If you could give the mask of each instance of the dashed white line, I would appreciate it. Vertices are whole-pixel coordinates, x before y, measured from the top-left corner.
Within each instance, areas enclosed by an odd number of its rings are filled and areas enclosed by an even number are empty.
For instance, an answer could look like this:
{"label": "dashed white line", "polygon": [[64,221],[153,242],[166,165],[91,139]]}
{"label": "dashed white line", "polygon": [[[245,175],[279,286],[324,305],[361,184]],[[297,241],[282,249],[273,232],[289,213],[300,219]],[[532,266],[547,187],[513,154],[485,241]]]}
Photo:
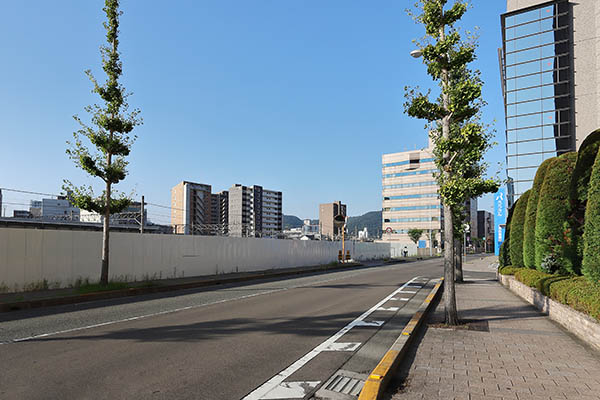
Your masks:
{"label": "dashed white line", "polygon": [[399,310],[399,307],[380,307],[376,309],[378,310],[376,311],[388,311],[395,312]]}
{"label": "dashed white line", "polygon": [[246,396],[241,400],[256,400],[270,398],[266,397],[270,392],[279,388],[283,381],[314,358],[351,329],[356,326],[365,326],[361,323],[367,317],[379,308],[395,295],[399,293],[409,284],[419,277],[415,277],[393,292],[340,330],[335,334],[310,351],[298,360]]}

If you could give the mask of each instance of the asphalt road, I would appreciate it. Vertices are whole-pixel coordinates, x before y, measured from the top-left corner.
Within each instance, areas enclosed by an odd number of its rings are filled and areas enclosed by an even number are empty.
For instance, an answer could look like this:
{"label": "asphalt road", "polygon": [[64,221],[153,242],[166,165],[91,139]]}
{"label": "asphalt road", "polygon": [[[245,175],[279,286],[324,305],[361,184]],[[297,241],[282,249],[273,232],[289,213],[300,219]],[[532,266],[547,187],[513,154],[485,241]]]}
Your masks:
{"label": "asphalt road", "polygon": [[[442,272],[440,259],[411,263],[349,270],[283,279],[190,290],[167,295],[153,295],[28,311],[0,314],[0,399],[213,399],[270,398],[256,395],[256,390],[285,370],[293,372],[292,377],[302,385],[311,385],[317,380],[326,379],[349,358],[354,348],[367,340],[381,328],[360,322],[368,317],[383,322],[393,314],[389,300],[404,300],[390,296],[416,277],[439,278]],[[308,360],[306,368],[296,368],[316,349],[321,349]],[[332,349],[332,340],[347,344],[346,348]]]}

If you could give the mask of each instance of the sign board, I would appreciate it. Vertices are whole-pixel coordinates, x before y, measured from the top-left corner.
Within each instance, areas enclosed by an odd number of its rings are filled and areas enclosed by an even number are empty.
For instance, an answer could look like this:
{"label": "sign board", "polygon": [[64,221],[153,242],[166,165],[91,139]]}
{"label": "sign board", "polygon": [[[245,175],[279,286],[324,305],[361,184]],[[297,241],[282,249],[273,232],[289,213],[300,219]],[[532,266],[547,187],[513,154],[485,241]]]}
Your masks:
{"label": "sign board", "polygon": [[394,230],[390,227],[387,227],[386,229],[386,233],[391,234],[393,231]]}
{"label": "sign board", "polygon": [[506,196],[504,188],[500,188],[494,195],[494,217],[495,231],[494,229],[495,237],[495,254],[499,255],[500,246],[501,246],[504,240],[504,234],[507,216],[506,201]]}
{"label": "sign board", "polygon": [[418,248],[426,248],[426,241],[424,240],[419,240],[418,243]]}

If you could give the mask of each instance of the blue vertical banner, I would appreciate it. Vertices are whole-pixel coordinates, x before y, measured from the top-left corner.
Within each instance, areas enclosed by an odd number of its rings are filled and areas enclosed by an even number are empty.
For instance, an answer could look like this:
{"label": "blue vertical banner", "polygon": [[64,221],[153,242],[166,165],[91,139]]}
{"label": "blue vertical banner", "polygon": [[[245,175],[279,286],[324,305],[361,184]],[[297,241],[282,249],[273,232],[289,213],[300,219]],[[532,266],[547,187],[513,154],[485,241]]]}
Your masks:
{"label": "blue vertical banner", "polygon": [[500,188],[495,194],[494,199],[494,218],[495,228],[494,232],[495,236],[495,254],[499,255],[500,246],[501,246],[504,240],[505,228],[507,216],[506,201],[506,196],[504,188]]}

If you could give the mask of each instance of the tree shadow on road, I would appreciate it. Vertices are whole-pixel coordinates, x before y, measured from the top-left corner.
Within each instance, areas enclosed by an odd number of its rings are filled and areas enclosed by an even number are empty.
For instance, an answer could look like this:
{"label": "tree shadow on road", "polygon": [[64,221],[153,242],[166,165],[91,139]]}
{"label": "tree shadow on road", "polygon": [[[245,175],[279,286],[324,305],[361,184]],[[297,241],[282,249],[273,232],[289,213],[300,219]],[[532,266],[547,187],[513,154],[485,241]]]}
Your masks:
{"label": "tree shadow on road", "polygon": [[[262,335],[279,335],[283,334],[299,336],[328,336],[345,326],[350,321],[354,320],[361,312],[347,313],[316,317],[280,318],[261,319],[249,318],[238,318],[211,320],[199,322],[137,328],[118,329],[96,334],[85,334],[81,331],[54,337],[48,337],[28,340],[40,342],[82,340],[109,340],[162,343],[167,342],[195,342],[237,335],[244,333],[258,333]],[[380,327],[361,327],[353,328],[376,332]],[[378,321],[384,319],[377,316]]]}

